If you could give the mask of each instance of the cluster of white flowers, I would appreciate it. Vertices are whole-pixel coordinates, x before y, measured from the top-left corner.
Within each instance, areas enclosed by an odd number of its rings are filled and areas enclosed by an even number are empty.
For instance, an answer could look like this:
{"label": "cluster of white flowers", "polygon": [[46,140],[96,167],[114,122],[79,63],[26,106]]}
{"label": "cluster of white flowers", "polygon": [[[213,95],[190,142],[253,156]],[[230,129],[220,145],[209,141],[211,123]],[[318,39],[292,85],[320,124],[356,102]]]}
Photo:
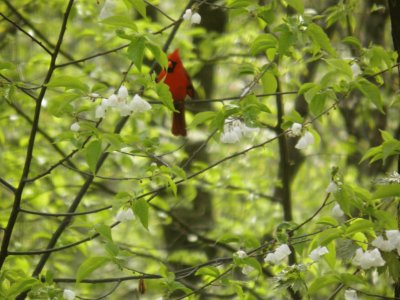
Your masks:
{"label": "cluster of white flowers", "polygon": [[70,127],[70,130],[74,132],[78,132],[80,130],[80,126],[78,122],[73,123]]}
{"label": "cluster of white flowers", "polygon": [[344,216],[344,213],[339,204],[335,204],[336,205],[332,208],[331,212],[331,215],[336,218],[340,218]]}
{"label": "cluster of white flowers", "polygon": [[394,171],[394,172],[390,174],[386,177],[379,179],[376,182],[379,184],[399,184],[400,182],[400,174],[396,171]]}
{"label": "cluster of white flowers", "polygon": [[400,255],[400,231],[398,230],[389,230],[385,231],[387,239],[384,239],[383,236],[378,236],[372,243],[372,245],[380,249],[381,251],[388,252],[392,251],[396,249],[399,255]]}
{"label": "cluster of white flowers", "polygon": [[201,20],[201,16],[196,11],[193,15],[193,13],[191,9],[187,9],[184,14],[183,17],[184,20],[189,21],[190,21],[191,24],[200,24]]}
{"label": "cluster of white flowers", "polygon": [[229,143],[231,144],[239,142],[242,137],[243,136],[247,137],[259,131],[259,128],[254,128],[246,126],[244,123],[237,119],[229,119],[229,118],[225,120],[224,129],[220,138],[221,143]]}
{"label": "cluster of white flowers", "polygon": [[299,140],[295,146],[296,149],[304,149],[308,147],[310,145],[314,144],[315,140],[313,135],[308,131],[304,133],[304,134]]}
{"label": "cluster of white flowers", "polygon": [[119,210],[115,218],[117,221],[122,222],[132,220],[135,218],[134,215],[134,214],[131,208],[127,208],[129,209],[123,209]]}
{"label": "cluster of white flowers", "polygon": [[346,289],[348,290],[345,290],[344,296],[345,300],[357,300],[359,299],[357,295],[357,292],[356,291],[351,289]]}
{"label": "cluster of white flowers", "polygon": [[75,298],[75,292],[71,290],[67,289],[64,289],[63,294],[63,298],[67,300],[74,300]]}
{"label": "cluster of white flowers", "polygon": [[384,266],[386,262],[383,259],[379,250],[376,248],[372,250],[368,250],[364,252],[360,247],[356,251],[355,256],[352,261],[353,265],[359,266],[364,269],[368,269],[372,267],[377,267]]}
{"label": "cluster of white flowers", "polygon": [[331,181],[326,189],[326,193],[336,193],[339,189],[338,185],[335,183],[337,182]]}
{"label": "cluster of white flowers", "polygon": [[273,253],[268,253],[264,260],[267,264],[269,262],[273,264],[277,264],[284,260],[285,258],[291,254],[291,251],[287,244],[283,244],[277,248]]}
{"label": "cluster of white flowers", "polygon": [[238,250],[235,254],[237,257],[242,259],[247,257],[247,253],[246,252],[242,250]]}
{"label": "cluster of white flowers", "polygon": [[291,130],[289,132],[289,136],[293,137],[300,136],[303,128],[303,125],[299,123],[293,123],[291,127]]}
{"label": "cluster of white flowers", "polygon": [[131,101],[128,101],[129,95],[127,88],[122,85],[117,94],[113,94],[107,99],[103,99],[100,105],[96,109],[95,114],[96,118],[103,118],[108,108],[115,108],[119,111],[121,116],[127,116],[134,112],[138,112],[138,113],[147,111],[151,109],[151,105],[145,100],[137,94],[133,97]]}
{"label": "cluster of white flowers", "polygon": [[320,260],[321,257],[329,252],[327,248],[319,246],[319,247],[315,248],[317,249],[312,250],[309,256],[313,261],[317,261]]}

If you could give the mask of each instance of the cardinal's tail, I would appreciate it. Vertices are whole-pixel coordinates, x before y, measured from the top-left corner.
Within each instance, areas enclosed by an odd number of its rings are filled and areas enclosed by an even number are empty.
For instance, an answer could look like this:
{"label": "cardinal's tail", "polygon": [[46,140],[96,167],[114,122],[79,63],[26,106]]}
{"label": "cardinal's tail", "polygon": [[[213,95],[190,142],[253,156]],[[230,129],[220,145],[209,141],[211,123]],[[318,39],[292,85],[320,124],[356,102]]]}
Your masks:
{"label": "cardinal's tail", "polygon": [[173,135],[177,136],[181,135],[182,136],[186,136],[187,132],[186,132],[185,111],[184,103],[182,102],[176,102],[174,103],[175,109],[179,111],[177,112],[173,112],[172,128],[171,132],[172,130]]}

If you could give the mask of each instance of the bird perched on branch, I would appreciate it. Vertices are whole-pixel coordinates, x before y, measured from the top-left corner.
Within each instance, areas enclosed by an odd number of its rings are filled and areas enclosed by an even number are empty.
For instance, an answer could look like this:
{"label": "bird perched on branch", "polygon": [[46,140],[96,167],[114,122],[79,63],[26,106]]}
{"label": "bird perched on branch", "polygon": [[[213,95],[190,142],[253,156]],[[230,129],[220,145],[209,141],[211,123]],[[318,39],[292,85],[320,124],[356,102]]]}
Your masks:
{"label": "bird perched on branch", "polygon": [[194,89],[190,77],[184,67],[180,58],[179,51],[177,48],[175,51],[171,53],[168,57],[168,68],[161,71],[157,77],[157,81],[159,82],[164,80],[164,83],[168,85],[174,101],[175,112],[173,112],[172,127],[171,132],[176,136],[187,136],[185,117],[185,100],[186,96],[194,97]]}

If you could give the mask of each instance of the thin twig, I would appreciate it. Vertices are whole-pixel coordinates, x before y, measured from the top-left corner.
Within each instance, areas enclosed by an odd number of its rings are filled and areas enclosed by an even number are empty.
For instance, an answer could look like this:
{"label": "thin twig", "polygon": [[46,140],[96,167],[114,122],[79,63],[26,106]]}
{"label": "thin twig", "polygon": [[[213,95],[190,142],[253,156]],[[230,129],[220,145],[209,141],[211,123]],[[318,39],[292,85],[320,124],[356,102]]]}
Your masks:
{"label": "thin twig", "polygon": [[0,184],[1,184],[5,187],[10,191],[15,194],[17,190],[17,188],[12,185],[7,181],[4,179],[0,177]]}
{"label": "thin twig", "polygon": [[16,23],[10,19],[1,12],[0,11],[0,16],[1,16],[15,27],[20,31],[30,38],[33,41],[37,44],[50,55],[52,55],[52,53],[45,45],[30,34]]}
{"label": "thin twig", "polygon": [[65,11],[57,43],[51,57],[50,65],[45,78],[44,83],[37,100],[30,134],[27,149],[25,161],[18,187],[16,191],[13,205],[4,234],[0,250],[0,270],[1,270],[6,259],[9,254],[8,249],[15,224],[16,224],[19,211],[22,199],[23,192],[26,184],[26,180],[29,174],[30,169],[33,157],[33,152],[38,129],[42,103],[47,90],[46,84],[50,81],[54,71],[56,62],[66,30],[66,24],[74,2],[74,0],[70,0]]}

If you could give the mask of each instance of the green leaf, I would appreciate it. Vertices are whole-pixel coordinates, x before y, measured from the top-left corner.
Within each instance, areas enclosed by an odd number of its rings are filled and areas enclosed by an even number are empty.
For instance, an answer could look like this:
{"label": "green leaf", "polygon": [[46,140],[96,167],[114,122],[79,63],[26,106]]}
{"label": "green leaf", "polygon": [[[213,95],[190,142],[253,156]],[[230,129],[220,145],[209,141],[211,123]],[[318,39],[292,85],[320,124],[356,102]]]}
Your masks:
{"label": "green leaf", "polygon": [[135,37],[130,44],[127,50],[128,56],[133,62],[139,71],[141,71],[145,48],[145,43],[146,39],[144,37],[140,36],[139,37]]}
{"label": "green leaf", "polygon": [[337,263],[336,250],[336,244],[335,240],[326,245],[326,246],[328,250],[328,254],[327,252],[323,257],[323,259],[327,262],[331,269],[335,270],[336,261]]}
{"label": "green leaf", "polygon": [[342,236],[342,231],[338,228],[331,228],[326,230],[325,230],[323,234],[320,235],[319,239],[319,243],[321,246],[325,246],[329,244],[332,241]]}
{"label": "green leaf", "polygon": [[338,225],[338,221],[334,218],[330,216],[323,216],[325,217],[321,217],[316,223],[318,224],[327,225],[334,227],[336,227]]}
{"label": "green leaf", "polygon": [[240,241],[240,239],[238,235],[233,234],[229,233],[224,233],[218,240],[218,242],[225,243],[236,243]]}
{"label": "green leaf", "polygon": [[356,275],[344,273],[339,275],[340,280],[343,284],[347,286],[351,286],[357,284],[363,284],[367,283],[367,281],[361,277]]}
{"label": "green leaf", "polygon": [[341,59],[326,59],[327,64],[336,70],[345,75],[350,79],[353,77],[353,72],[348,62],[348,61]]}
{"label": "green leaf", "polygon": [[112,241],[108,241],[105,245],[105,249],[109,255],[113,258],[114,258],[119,255],[120,251],[120,250],[117,244],[116,244]]}
{"label": "green leaf", "polygon": [[0,61],[0,70],[7,69],[15,69],[15,65],[13,63],[5,61]]}
{"label": "green leaf", "polygon": [[298,13],[303,14],[304,12],[304,5],[302,0],[286,0],[286,2],[287,2],[289,6],[293,7]]}
{"label": "green leaf", "polygon": [[375,227],[374,226],[374,223],[368,220],[360,218],[357,218],[350,222],[350,227],[349,225],[346,229],[346,234],[351,235],[358,232],[369,232],[371,228]]}
{"label": "green leaf", "polygon": [[190,127],[194,128],[195,127],[206,122],[207,121],[216,117],[217,113],[213,111],[204,111],[206,112],[201,112],[195,115],[193,120],[190,125]]}
{"label": "green leaf", "polygon": [[283,56],[287,54],[289,49],[293,44],[295,40],[295,35],[290,31],[289,26],[285,24],[286,25],[280,26],[277,30],[280,32],[278,44],[278,53]]}
{"label": "green leaf", "polygon": [[111,261],[109,257],[95,256],[97,257],[90,257],[83,262],[79,267],[77,272],[76,279],[77,283],[81,282],[82,280],[86,278],[91,274],[97,269],[103,266],[107,263]]}
{"label": "green leaf", "polygon": [[384,113],[383,108],[383,101],[380,94],[379,88],[372,83],[367,80],[363,78],[359,78],[355,85],[360,90],[362,94],[366,97],[383,113]]}
{"label": "green leaf", "polygon": [[101,23],[112,26],[119,27],[127,28],[137,31],[137,27],[134,22],[132,18],[128,16],[124,15],[115,15],[102,20],[101,19]]}
{"label": "green leaf", "polygon": [[389,156],[400,154],[400,141],[393,139],[385,141],[382,145],[382,159],[384,164],[386,160]]}
{"label": "green leaf", "polygon": [[73,89],[81,91],[85,93],[89,93],[89,87],[85,84],[81,82],[81,80],[76,77],[75,77],[63,75],[61,76],[54,76],[51,80],[47,85],[47,87],[64,87],[66,90]]}
{"label": "green leaf", "polygon": [[262,77],[261,79],[263,87],[263,91],[265,94],[274,93],[277,91],[277,81],[275,76],[270,72],[266,72]]}
{"label": "green leaf", "polygon": [[29,290],[33,287],[41,284],[41,283],[38,279],[32,278],[28,278],[24,279],[21,279],[23,280],[17,282],[11,286],[11,287],[7,292],[7,299],[16,299],[13,297],[15,297],[24,292]]}
{"label": "green leaf", "polygon": [[168,65],[168,58],[167,56],[162,50],[159,46],[152,42],[148,41],[146,44],[146,47],[150,50],[158,64],[163,68],[167,69]]}
{"label": "green leaf", "polygon": [[353,36],[349,36],[342,39],[342,43],[344,43],[348,45],[352,46],[358,49],[361,49],[362,47],[361,43],[358,38],[357,38]]}
{"label": "green leaf", "polygon": [[156,91],[158,95],[160,100],[169,110],[174,111],[175,111],[175,106],[174,108],[173,99],[170,90],[168,86],[162,82],[158,82],[156,86]]}
{"label": "green leaf", "polygon": [[138,11],[141,16],[145,18],[146,16],[146,6],[144,1],[142,0],[128,0],[129,3]]}
{"label": "green leaf", "polygon": [[[298,95],[300,95],[304,94],[311,89],[316,88],[317,86],[317,84],[313,82],[309,82],[302,84],[299,89],[298,91]],[[320,87],[319,88],[320,90]]]}
{"label": "green leaf", "polygon": [[324,111],[325,105],[327,98],[327,93],[323,92],[317,92],[311,100],[309,107],[311,112],[314,116],[318,116],[319,115]]}
{"label": "green leaf", "polygon": [[52,115],[58,118],[62,117],[65,114],[71,113],[73,112],[73,108],[71,104],[71,102],[75,100],[80,97],[80,95],[76,93],[64,93],[60,95],[52,98],[49,102],[47,109]]}
{"label": "green leaf", "polygon": [[144,199],[138,199],[133,202],[133,210],[135,214],[139,219],[144,228],[148,230],[149,209],[149,206],[146,200]]}
{"label": "green leaf", "polygon": [[392,252],[390,253],[385,253],[384,252],[383,257],[386,262],[387,267],[388,266],[390,276],[397,282],[400,280],[400,262],[398,258],[398,255]]}
{"label": "green leaf", "polygon": [[317,276],[317,278],[313,281],[308,290],[310,294],[316,294],[320,293],[321,289],[327,286],[331,285],[332,287],[338,283],[340,283],[340,280],[333,274],[328,274],[330,275]]}
{"label": "green leaf", "polygon": [[366,160],[371,158],[370,163],[372,163],[379,159],[381,159],[383,156],[382,146],[376,146],[378,147],[373,147],[368,150],[364,155],[360,161],[360,163]]}
{"label": "green leaf", "polygon": [[122,138],[120,134],[112,133],[106,133],[102,135],[103,141],[109,143],[110,147],[108,148],[107,149],[108,152],[111,152],[116,150],[120,150],[125,145]]}
{"label": "green leaf", "polygon": [[94,227],[97,233],[98,233],[104,238],[109,241],[112,241],[112,235],[110,226],[104,225],[106,224],[99,223],[94,226]]}
{"label": "green leaf", "polygon": [[215,278],[219,276],[220,274],[220,272],[218,268],[213,266],[205,266],[207,267],[203,267],[196,271],[198,272],[195,273],[196,277],[198,275],[204,275],[209,276]]}
{"label": "green leaf", "polygon": [[102,152],[101,142],[98,140],[93,140],[85,149],[85,158],[90,170],[94,173],[96,172],[96,166]]}
{"label": "green leaf", "polygon": [[247,257],[243,259],[243,263],[253,268],[258,271],[259,274],[263,273],[262,272],[262,268],[260,263],[253,257]]}
{"label": "green leaf", "polygon": [[319,50],[319,47],[323,49],[332,56],[337,56],[335,49],[332,46],[328,36],[326,34],[321,27],[314,23],[310,23],[307,27],[306,33],[309,35],[313,42],[316,47],[316,50]]}
{"label": "green leaf", "polygon": [[380,199],[390,197],[400,197],[400,184],[391,184],[387,185],[379,186],[372,196],[372,199]]}
{"label": "green leaf", "polygon": [[250,48],[250,51],[252,55],[256,55],[270,48],[276,48],[278,43],[278,40],[271,34],[261,34],[254,40]]}

